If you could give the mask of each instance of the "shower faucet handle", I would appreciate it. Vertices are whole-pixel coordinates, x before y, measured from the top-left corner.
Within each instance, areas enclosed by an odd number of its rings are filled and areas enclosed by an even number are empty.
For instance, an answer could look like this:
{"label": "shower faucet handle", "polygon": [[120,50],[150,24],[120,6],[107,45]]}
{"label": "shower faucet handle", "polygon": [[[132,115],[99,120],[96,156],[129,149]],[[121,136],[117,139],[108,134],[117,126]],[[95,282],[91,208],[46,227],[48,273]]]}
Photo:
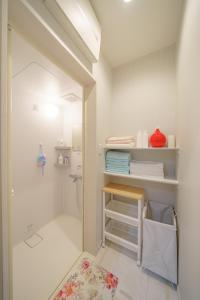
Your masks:
{"label": "shower faucet handle", "polygon": [[82,177],[81,175],[71,174],[68,176],[73,179],[73,182],[76,182],[79,178],[81,181]]}
{"label": "shower faucet handle", "polygon": [[15,196],[15,192],[13,187],[11,190],[11,197],[14,197]]}

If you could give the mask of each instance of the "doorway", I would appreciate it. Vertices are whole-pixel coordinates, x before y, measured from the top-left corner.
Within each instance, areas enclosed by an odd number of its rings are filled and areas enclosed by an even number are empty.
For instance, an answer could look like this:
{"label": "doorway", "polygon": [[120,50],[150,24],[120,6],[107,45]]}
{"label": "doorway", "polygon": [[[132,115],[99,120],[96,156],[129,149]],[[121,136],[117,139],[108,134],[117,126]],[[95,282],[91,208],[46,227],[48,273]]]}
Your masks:
{"label": "doorway", "polygon": [[83,250],[83,205],[82,162],[82,140],[83,88],[42,54],[21,35],[16,31],[12,29],[12,98],[11,131],[12,182],[13,190],[12,194],[13,254],[13,300],[30,299],[48,299],[65,276]]}

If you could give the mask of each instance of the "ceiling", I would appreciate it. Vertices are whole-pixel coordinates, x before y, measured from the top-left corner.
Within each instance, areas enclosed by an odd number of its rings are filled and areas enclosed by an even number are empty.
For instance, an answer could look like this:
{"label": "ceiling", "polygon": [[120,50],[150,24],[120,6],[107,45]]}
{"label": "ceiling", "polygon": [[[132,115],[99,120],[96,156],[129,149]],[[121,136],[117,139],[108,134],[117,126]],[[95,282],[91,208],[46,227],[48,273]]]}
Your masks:
{"label": "ceiling", "polygon": [[90,0],[102,28],[102,50],[105,56],[112,67],[116,67],[137,59],[143,56],[173,44],[176,42],[179,32],[180,23],[182,12],[182,0],[133,0],[132,2],[126,3],[122,0]]}

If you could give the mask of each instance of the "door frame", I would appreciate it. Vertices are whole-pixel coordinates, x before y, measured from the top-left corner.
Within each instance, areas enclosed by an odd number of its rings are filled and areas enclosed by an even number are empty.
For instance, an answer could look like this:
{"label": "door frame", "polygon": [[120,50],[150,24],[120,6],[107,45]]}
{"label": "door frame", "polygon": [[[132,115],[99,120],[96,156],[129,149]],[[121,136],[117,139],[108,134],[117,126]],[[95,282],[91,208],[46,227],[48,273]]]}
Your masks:
{"label": "door frame", "polygon": [[[24,0],[3,0],[0,2],[1,20],[0,26],[1,38],[1,89],[0,96],[1,112],[1,133],[0,137],[1,169],[0,179],[1,187],[1,193],[0,206],[2,213],[0,239],[2,242],[2,253],[0,259],[0,269],[2,276],[2,281],[3,289],[0,285],[0,291],[3,291],[0,299],[7,300],[12,300],[12,239],[11,204],[12,190],[11,181],[11,157],[10,152],[11,146],[10,139],[11,103],[11,91],[9,65],[9,39],[8,24],[20,31],[26,36],[31,38],[34,45],[41,45],[48,58],[54,62],[83,86],[84,94],[84,114],[83,137],[83,205],[83,245],[84,249],[94,254],[97,248],[96,241],[96,229],[95,231],[96,221],[95,217],[96,211],[96,201],[97,173],[96,130],[96,82],[93,76],[66,45],[45,22],[38,16],[36,11]],[[8,18],[8,3],[13,9]],[[45,42],[49,46],[45,50]],[[92,222],[94,226],[90,226]]]}
{"label": "door frame", "polygon": [[11,258],[10,235],[10,205],[11,201],[9,201],[10,197],[10,144],[10,126],[9,122],[10,108],[10,102],[8,101],[10,92],[9,85],[9,71],[8,48],[8,0],[2,0],[0,3],[0,9],[1,15],[0,22],[0,37],[1,41],[0,45],[1,49],[0,50],[1,54],[0,61],[0,75],[0,108],[1,118],[0,129],[0,146],[1,144],[0,153],[1,154],[0,161],[0,166],[1,168],[0,173],[1,179],[0,183],[1,187],[0,199],[1,217],[1,227],[0,237],[2,242],[1,245],[1,275],[2,279],[1,282],[2,286],[0,289],[1,293],[0,297],[4,300],[10,299],[10,292],[9,294],[11,284],[10,279],[10,265],[11,267],[10,258]]}

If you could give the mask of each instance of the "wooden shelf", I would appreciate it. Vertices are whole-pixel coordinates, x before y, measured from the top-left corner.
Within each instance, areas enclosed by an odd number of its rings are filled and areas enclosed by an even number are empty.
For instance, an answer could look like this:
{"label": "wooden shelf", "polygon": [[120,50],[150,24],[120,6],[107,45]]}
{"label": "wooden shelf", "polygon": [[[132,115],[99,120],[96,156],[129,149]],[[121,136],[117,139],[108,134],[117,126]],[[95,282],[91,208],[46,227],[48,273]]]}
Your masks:
{"label": "wooden shelf", "polygon": [[[133,187],[126,185],[111,183],[110,183],[103,187],[103,192],[109,193],[115,195],[121,196],[127,198],[135,200],[143,200],[144,198],[144,189],[140,188]],[[109,172],[108,174],[110,174]]]}
{"label": "wooden shelf", "polygon": [[131,179],[147,181],[151,182],[155,182],[165,184],[174,185],[178,185],[178,180],[174,178],[161,178],[146,176],[137,176],[129,174],[124,174],[116,173],[104,172],[105,175],[116,177],[123,178],[127,178]]}

